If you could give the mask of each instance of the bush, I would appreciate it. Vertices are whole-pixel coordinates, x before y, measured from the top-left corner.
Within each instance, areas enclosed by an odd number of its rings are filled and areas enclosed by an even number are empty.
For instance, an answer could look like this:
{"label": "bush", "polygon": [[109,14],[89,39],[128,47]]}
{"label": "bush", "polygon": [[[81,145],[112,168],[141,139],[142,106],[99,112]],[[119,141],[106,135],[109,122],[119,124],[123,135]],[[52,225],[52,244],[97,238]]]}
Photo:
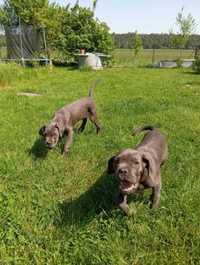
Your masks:
{"label": "bush", "polygon": [[182,66],[183,60],[182,62],[181,58],[179,58],[176,60],[177,68],[181,68]]}
{"label": "bush", "polygon": [[88,8],[80,7],[81,6],[76,6],[70,9],[64,9],[64,14],[61,19],[61,31],[59,35],[56,39],[54,43],[55,47],[64,54],[69,54],[73,55],[75,53],[79,52],[80,49],[84,49],[88,52],[97,52],[109,54],[114,48],[112,36],[109,32],[109,28],[105,23],[100,21],[94,17],[94,13]]}
{"label": "bush", "polygon": [[198,56],[193,64],[193,69],[196,73],[200,73],[200,56]]}
{"label": "bush", "polygon": [[[31,0],[27,1],[11,0],[5,0],[1,6],[0,4],[0,24],[5,26],[16,23],[17,26],[19,21],[18,16],[21,18],[21,22],[39,28],[45,28],[46,38],[49,49],[49,56],[52,56],[51,52],[57,51],[63,60],[68,63],[74,62],[74,54],[78,52],[82,48],[89,52],[97,52],[109,54],[113,50],[114,46],[112,37],[109,32],[109,28],[104,22],[100,22],[94,15],[94,12],[89,8],[81,7],[77,4],[71,8],[69,4],[66,6],[60,6],[52,3],[48,0],[37,0],[39,1]],[[60,60],[57,57],[53,59]]]}

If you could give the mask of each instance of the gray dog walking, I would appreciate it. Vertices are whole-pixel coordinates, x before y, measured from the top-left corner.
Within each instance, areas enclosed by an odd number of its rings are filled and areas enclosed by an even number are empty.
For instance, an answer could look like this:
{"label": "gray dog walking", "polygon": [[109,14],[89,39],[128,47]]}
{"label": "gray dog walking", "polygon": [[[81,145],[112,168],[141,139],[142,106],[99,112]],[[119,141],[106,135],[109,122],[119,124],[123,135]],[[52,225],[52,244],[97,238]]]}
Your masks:
{"label": "gray dog walking", "polygon": [[134,135],[138,133],[143,131],[147,131],[143,139],[140,144],[133,149],[127,149],[119,153],[111,158],[108,162],[108,173],[114,173],[119,181],[119,191],[118,204],[121,209],[128,215],[130,214],[130,210],[127,203],[127,195],[135,192],[143,188],[152,188],[151,203],[151,207],[155,208],[159,206],[161,187],[161,174],[160,169],[167,159],[168,154],[168,150],[166,138],[160,131],[152,126],[146,126],[144,127],[135,129],[133,132]]}
{"label": "gray dog walking", "polygon": [[55,113],[53,118],[49,124],[44,126],[39,130],[39,135],[43,136],[45,144],[46,144],[47,148],[51,149],[55,147],[61,137],[66,136],[66,140],[64,145],[63,154],[67,153],[69,150],[73,140],[73,126],[82,119],[82,123],[78,131],[80,133],[84,131],[88,118],[96,127],[96,131],[98,135],[101,128],[97,118],[96,108],[92,96],[92,92],[99,80],[94,82],[93,87],[89,90],[89,94],[87,97],[83,98],[63,107]]}

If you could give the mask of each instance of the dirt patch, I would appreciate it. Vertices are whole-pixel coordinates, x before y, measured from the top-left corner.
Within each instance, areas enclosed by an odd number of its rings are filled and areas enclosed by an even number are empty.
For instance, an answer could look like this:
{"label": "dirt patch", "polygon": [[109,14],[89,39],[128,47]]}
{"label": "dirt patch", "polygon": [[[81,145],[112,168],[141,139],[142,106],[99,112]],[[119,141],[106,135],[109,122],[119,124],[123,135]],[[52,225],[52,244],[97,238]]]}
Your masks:
{"label": "dirt patch", "polygon": [[17,96],[21,96],[34,97],[41,96],[41,94],[36,93],[22,92],[21,93],[17,93]]}

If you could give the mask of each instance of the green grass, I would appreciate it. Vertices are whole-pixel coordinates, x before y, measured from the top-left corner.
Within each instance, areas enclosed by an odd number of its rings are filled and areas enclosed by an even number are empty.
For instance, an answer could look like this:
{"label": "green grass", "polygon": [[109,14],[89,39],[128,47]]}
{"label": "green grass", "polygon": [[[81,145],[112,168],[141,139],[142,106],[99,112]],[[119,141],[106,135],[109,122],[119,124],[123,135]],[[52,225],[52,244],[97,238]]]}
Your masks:
{"label": "green grass", "polygon": [[[199,224],[200,208],[199,204],[200,194],[199,160],[200,154],[200,128],[199,115],[200,77],[188,70],[144,69],[146,68],[109,69],[97,72],[68,70],[64,68],[46,68],[24,69],[18,66],[0,64],[1,81],[0,86],[0,144],[0,264],[51,264],[108,265],[199,264],[200,256],[200,228]],[[149,191],[145,192],[144,197],[134,195],[129,206],[136,209],[136,215],[126,218],[121,211],[112,205],[116,194],[116,182],[114,178],[105,174],[107,160],[120,149],[132,147],[138,143],[142,136],[130,137],[131,129],[145,124],[159,124],[168,137],[169,149],[169,159],[162,173],[163,185],[160,208],[152,211],[148,205]],[[97,78],[102,79],[95,91],[94,96],[103,130],[99,136],[96,135],[94,126],[88,123],[85,132],[81,135],[75,134],[71,151],[67,157],[61,157],[59,146],[47,154],[40,143],[38,131],[41,126],[50,120],[54,111],[63,105],[88,94],[88,86]],[[43,96],[32,98],[16,96],[21,91],[39,92]]]}
{"label": "green grass", "polygon": [[[135,59],[134,55],[134,51],[130,49],[116,49],[113,53],[114,62],[114,66],[129,67],[140,65],[148,65],[152,64],[153,49],[145,49],[141,51],[138,55],[136,59]],[[194,51],[192,50],[180,50],[182,51],[175,49],[156,49],[155,52],[155,63],[157,63],[161,60],[169,59],[176,60],[181,57],[183,59],[190,59],[194,57]]]}

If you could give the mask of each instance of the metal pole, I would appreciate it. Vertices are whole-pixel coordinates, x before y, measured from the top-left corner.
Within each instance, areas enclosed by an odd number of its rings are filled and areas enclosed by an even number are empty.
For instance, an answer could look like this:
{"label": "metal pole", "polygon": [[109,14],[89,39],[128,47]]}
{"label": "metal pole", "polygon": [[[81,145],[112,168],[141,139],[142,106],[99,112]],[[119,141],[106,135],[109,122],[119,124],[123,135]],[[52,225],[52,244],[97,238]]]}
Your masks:
{"label": "metal pole", "polygon": [[[47,46],[46,37],[45,28],[43,28],[43,36],[44,46],[46,54],[46,55],[48,59],[49,61],[50,59],[48,55]],[[46,60],[46,66],[48,62],[47,63],[47,58]]]}
{"label": "metal pole", "polygon": [[19,23],[20,35],[19,33],[20,41],[20,45],[21,55],[21,59],[23,67],[25,66],[24,58],[23,53],[23,48],[22,35],[21,20],[19,16]]}
{"label": "metal pole", "polygon": [[153,47],[152,60],[152,65],[156,64],[155,63],[155,47]]}

